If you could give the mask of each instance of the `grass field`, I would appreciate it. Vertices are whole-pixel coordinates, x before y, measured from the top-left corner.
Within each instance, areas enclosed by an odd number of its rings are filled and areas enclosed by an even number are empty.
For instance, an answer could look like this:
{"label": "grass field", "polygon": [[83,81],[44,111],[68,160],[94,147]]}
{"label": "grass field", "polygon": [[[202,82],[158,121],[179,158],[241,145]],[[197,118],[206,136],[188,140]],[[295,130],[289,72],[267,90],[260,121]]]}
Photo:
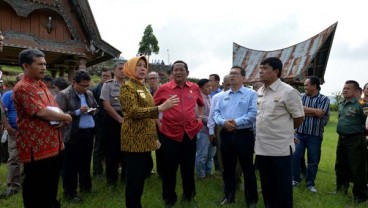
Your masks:
{"label": "grass field", "polygon": [[[368,202],[359,205],[354,203],[350,188],[348,196],[340,195],[342,194],[333,195],[329,193],[335,190],[335,175],[334,171],[335,155],[337,140],[337,134],[335,133],[336,123],[336,113],[333,113],[329,123],[325,130],[322,152],[322,156],[316,181],[316,186],[319,192],[313,195],[305,188],[304,183],[300,186],[294,189],[294,208],[349,208],[351,207],[368,208]],[[59,188],[59,199],[61,199],[62,207],[74,208],[78,207],[89,208],[114,208],[125,207],[124,198],[124,185],[120,184],[118,189],[115,193],[108,189],[105,181],[93,179],[93,193],[82,196],[84,200],[84,204],[70,204],[62,200],[62,187],[61,182]],[[221,207],[218,202],[223,198],[222,180],[220,175],[217,172],[213,177],[198,181],[196,181],[196,190],[197,194],[195,200],[198,206],[204,208]],[[146,180],[145,188],[142,200],[143,207],[148,208],[160,208],[164,206],[161,196],[161,182],[157,176],[153,175],[150,179]],[[22,207],[22,202],[21,193],[6,200],[0,200],[0,208],[17,208]],[[236,203],[224,207],[235,208],[246,207],[244,199],[244,191],[238,190],[236,197]],[[6,165],[2,164],[0,170],[1,191],[5,189],[4,181],[5,183]],[[179,198],[182,192],[180,176],[178,176],[177,191]],[[260,199],[257,207],[263,207],[262,194],[259,193]],[[188,207],[188,204],[181,204],[179,200],[175,207]]]}

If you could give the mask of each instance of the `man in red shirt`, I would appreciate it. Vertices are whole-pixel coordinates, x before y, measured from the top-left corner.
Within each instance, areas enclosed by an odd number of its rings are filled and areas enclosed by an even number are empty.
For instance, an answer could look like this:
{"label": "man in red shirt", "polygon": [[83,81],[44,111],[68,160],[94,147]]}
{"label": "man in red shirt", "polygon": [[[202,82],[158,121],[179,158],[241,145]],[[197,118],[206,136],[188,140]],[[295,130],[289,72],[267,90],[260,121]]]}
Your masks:
{"label": "man in red shirt", "polygon": [[25,178],[22,187],[24,208],[45,207],[60,207],[60,203],[56,200],[61,162],[60,152],[64,149],[60,128],[64,123],[71,122],[71,116],[62,112],[47,87],[41,80],[44,76],[46,71],[46,62],[44,53],[38,50],[32,49],[26,49],[19,54],[20,64],[24,72],[24,76],[21,81],[16,84],[13,93],[13,99],[17,114],[17,122],[18,130],[16,139],[20,162],[24,163],[24,168]]}
{"label": "man in red shirt", "polygon": [[[164,112],[161,120],[160,131],[163,136],[162,147],[164,164],[162,181],[163,183],[163,197],[166,207],[173,207],[177,200],[177,196],[175,192],[176,178],[176,174],[179,164],[180,166],[183,188],[183,201],[192,203],[195,195],[195,189],[194,172],[196,148],[196,135],[203,126],[202,119],[204,111],[204,102],[197,84],[188,81],[187,77],[189,73],[187,64],[182,61],[175,61],[172,67],[173,80],[161,86],[154,95],[155,104],[159,105],[165,102],[171,96],[176,95],[180,100],[178,105]],[[195,112],[195,108],[198,103],[198,119]]]}

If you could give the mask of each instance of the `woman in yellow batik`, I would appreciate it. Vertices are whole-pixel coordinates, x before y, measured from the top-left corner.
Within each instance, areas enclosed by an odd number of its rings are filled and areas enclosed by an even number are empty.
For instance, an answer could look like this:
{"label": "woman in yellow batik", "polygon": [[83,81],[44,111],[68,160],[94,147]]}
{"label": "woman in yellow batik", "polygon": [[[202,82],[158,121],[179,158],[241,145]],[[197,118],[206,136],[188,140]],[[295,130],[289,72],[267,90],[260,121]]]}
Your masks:
{"label": "woman in yellow batik", "polygon": [[164,103],[158,106],[154,106],[154,101],[149,90],[145,87],[144,82],[148,72],[148,60],[143,56],[131,58],[124,66],[124,72],[128,78],[124,85],[121,87],[120,98],[124,119],[121,130],[121,148],[124,153],[127,170],[127,181],[125,189],[126,208],[138,208],[142,207],[141,202],[141,197],[143,193],[144,183],[146,175],[146,170],[149,163],[151,151],[158,149],[161,145],[158,139],[155,123],[155,119],[157,119],[159,112],[162,112],[176,105],[180,100],[174,96],[170,98]]}

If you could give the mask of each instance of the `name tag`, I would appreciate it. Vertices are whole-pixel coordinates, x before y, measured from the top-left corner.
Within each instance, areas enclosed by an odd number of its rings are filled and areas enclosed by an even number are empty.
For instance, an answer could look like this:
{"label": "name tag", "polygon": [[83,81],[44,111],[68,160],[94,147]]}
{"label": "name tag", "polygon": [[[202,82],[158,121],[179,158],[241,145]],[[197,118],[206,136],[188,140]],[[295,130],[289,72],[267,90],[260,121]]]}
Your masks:
{"label": "name tag", "polygon": [[37,92],[38,95],[41,95],[46,93],[42,91],[41,92]]}

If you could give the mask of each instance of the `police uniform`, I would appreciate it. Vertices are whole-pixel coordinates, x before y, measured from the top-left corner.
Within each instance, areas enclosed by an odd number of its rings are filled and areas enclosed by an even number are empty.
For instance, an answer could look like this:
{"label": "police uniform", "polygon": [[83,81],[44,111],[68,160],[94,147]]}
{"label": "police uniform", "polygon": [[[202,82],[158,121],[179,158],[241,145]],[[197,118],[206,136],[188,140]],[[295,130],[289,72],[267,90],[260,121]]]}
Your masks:
{"label": "police uniform", "polygon": [[[106,139],[105,143],[106,147],[106,175],[107,181],[110,186],[116,186],[118,179],[118,173],[119,163],[123,165],[123,169],[122,174],[126,173],[124,170],[125,168],[123,164],[123,155],[120,149],[121,145],[120,146],[121,135],[120,137],[121,124],[113,118],[106,112],[104,116],[104,132],[106,132]],[[119,98],[121,85],[118,81],[114,80],[110,80],[106,82],[102,87],[101,92],[100,99],[104,101],[108,101],[117,113],[123,118],[121,106]]]}

